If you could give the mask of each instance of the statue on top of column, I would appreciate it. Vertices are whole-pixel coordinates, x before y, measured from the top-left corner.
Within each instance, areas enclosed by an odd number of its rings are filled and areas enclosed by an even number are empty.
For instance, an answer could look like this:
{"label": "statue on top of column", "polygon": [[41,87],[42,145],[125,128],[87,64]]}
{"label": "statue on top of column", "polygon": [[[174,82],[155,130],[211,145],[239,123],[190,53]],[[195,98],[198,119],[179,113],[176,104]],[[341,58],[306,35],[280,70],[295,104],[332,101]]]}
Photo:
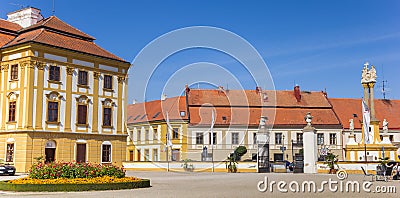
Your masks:
{"label": "statue on top of column", "polygon": [[368,68],[369,64],[367,61],[364,65],[362,72],[362,76],[361,83],[377,82],[376,81],[377,76],[376,74],[376,70],[373,64],[371,67],[371,69]]}

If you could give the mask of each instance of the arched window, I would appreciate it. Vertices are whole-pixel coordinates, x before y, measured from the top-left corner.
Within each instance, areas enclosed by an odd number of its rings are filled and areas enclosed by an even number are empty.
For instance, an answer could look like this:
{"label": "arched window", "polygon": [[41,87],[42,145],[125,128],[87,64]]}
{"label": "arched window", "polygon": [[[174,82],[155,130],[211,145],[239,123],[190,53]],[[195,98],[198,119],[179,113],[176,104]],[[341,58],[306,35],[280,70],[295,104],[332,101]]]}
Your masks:
{"label": "arched window", "polygon": [[8,121],[11,122],[15,122],[16,120],[16,115],[17,109],[16,111],[17,103],[17,99],[19,95],[14,92],[11,92],[7,95],[9,103],[8,110]]}
{"label": "arched window", "polygon": [[62,96],[57,92],[53,91],[48,94],[46,94],[47,100],[47,122],[52,123],[59,123],[59,112],[60,102],[62,98]]}
{"label": "arched window", "polygon": [[103,127],[110,128],[112,127],[112,109],[115,103],[110,99],[104,99],[106,100],[102,101],[103,107]]}
{"label": "arched window", "polygon": [[90,103],[90,99],[86,96],[81,96],[76,98],[77,102],[77,110],[78,108],[77,115],[77,125],[86,125],[87,127],[88,119],[87,121],[88,109],[88,104]]}

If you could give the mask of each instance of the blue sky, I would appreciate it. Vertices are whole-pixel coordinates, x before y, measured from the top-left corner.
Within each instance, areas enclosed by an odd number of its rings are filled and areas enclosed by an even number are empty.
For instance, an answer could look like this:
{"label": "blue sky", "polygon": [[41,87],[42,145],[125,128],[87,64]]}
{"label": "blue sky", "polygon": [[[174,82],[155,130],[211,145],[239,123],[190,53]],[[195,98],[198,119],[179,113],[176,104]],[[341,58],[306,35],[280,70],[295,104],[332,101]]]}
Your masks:
{"label": "blue sky", "polygon": [[[246,39],[260,54],[266,63],[274,81],[275,88],[279,90],[292,90],[295,83],[300,85],[302,90],[318,91],[326,89],[329,97],[350,98],[362,98],[362,88],[360,82],[361,71],[365,60],[376,66],[378,75],[375,96],[379,98],[383,97],[381,92],[382,80],[387,80],[387,98],[400,99],[399,79],[400,69],[400,1],[391,0],[383,1],[360,0],[346,1],[294,1],[253,1],[249,2],[219,1],[198,1],[194,2],[182,1],[99,1],[55,0],[56,16],[75,27],[95,37],[97,44],[128,61],[133,61],[136,55],[150,42],[160,36],[176,29],[193,26],[211,26],[226,29]],[[240,85],[247,89],[254,89],[255,85],[240,63],[223,53],[207,49],[191,49],[174,54],[159,65],[149,84],[145,100],[159,99],[168,78],[181,68],[194,63],[205,62],[217,64],[231,73],[240,81]],[[17,4],[40,8],[45,17],[51,16],[52,0],[2,0],[0,8],[0,16],[5,19],[7,13],[20,8]],[[220,80],[216,83],[232,89],[238,88],[230,80]],[[135,86],[132,82],[129,86],[130,91],[128,101],[135,99],[144,100],[134,94]],[[205,75],[219,77],[219,72],[192,74],[199,76]],[[188,75],[184,80],[191,85],[193,76]],[[179,92],[184,88],[184,84],[174,84]],[[168,91],[167,96],[174,96],[176,92]]]}

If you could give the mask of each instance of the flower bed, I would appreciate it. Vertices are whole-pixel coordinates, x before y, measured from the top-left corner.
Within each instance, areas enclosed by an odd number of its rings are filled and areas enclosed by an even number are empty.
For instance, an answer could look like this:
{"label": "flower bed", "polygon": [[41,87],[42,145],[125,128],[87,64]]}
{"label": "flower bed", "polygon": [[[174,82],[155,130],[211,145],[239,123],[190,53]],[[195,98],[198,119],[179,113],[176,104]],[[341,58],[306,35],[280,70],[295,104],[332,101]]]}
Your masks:
{"label": "flower bed", "polygon": [[22,178],[10,181],[0,182],[0,190],[11,191],[77,191],[100,190],[112,190],[137,188],[150,187],[150,180],[133,177],[125,177],[125,170],[112,165],[106,165],[86,163],[63,162],[49,163],[46,164],[42,162],[43,163],[35,163],[32,167],[27,178]]}

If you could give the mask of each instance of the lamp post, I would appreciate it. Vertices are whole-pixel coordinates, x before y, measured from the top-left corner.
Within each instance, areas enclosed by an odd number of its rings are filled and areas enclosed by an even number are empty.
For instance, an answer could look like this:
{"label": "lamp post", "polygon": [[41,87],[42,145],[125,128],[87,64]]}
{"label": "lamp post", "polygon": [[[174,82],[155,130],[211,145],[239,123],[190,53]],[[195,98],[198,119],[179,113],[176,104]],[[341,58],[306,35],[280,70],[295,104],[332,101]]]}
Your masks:
{"label": "lamp post", "polygon": [[285,136],[283,133],[282,138],[282,146],[283,144],[282,148],[283,160],[285,160],[285,154],[284,156],[285,148]]}

